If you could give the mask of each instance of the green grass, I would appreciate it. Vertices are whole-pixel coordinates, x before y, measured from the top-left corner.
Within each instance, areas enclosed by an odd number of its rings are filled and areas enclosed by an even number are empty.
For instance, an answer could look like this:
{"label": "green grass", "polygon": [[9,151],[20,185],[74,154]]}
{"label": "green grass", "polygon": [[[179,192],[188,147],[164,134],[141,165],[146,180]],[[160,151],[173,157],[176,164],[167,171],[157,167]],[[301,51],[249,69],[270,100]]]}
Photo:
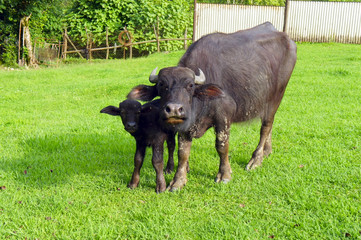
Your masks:
{"label": "green grass", "polygon": [[[181,192],[155,194],[155,173],[151,164],[149,150],[142,170],[140,187],[133,191],[126,187],[133,170],[134,139],[122,129],[121,119],[98,113],[106,105],[117,105],[136,84],[147,84],[148,75],[154,67],[174,66],[183,53],[156,54],[143,59],[100,61],[75,65],[63,65],[58,68],[30,70],[0,71],[0,186],[4,186],[0,193],[0,239],[269,239],[272,235],[276,239],[361,239],[361,46],[336,44],[298,44],[298,61],[284,98],[276,116],[273,132],[273,154],[265,160],[262,167],[250,172],[244,170],[259,139],[259,121],[232,125],[230,144],[230,159],[233,172],[232,181],[227,184],[214,184],[219,162],[214,145],[215,137],[213,131],[208,131],[205,136],[194,141],[190,158],[191,171],[188,175],[188,183]],[[174,174],[166,175],[166,182],[170,182]]]}

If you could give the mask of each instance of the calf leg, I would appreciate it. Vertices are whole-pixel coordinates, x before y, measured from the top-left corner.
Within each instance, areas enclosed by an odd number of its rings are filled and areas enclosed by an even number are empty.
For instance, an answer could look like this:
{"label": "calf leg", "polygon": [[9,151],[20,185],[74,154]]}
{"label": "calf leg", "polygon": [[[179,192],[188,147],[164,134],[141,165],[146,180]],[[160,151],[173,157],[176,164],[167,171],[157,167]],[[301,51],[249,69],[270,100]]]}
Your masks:
{"label": "calf leg", "polygon": [[157,193],[164,192],[166,189],[166,184],[165,179],[163,173],[163,165],[164,167],[163,158],[163,150],[164,152],[163,141],[161,144],[157,144],[153,146],[153,150],[152,163],[154,168],[156,172],[156,191]]}
{"label": "calf leg", "polygon": [[140,170],[142,166],[144,159],[146,148],[145,144],[144,144],[137,142],[136,145],[136,152],[134,158],[134,169],[132,177],[130,182],[128,185],[129,188],[133,189],[137,187],[139,183],[140,174]]}
{"label": "calf leg", "polygon": [[220,130],[216,127],[216,147],[220,160],[219,171],[216,177],[215,182],[221,182],[221,181],[225,183],[229,182],[231,179],[231,169],[229,161],[228,152],[229,148],[230,124],[226,125],[224,129]]}
{"label": "calf leg", "polygon": [[251,160],[249,162],[246,167],[246,170],[250,170],[254,169],[259,166],[261,166],[264,156],[266,156],[271,153],[272,150],[271,145],[271,136],[273,121],[273,119],[268,121],[263,121],[262,124],[260,134],[260,140],[258,145],[256,149],[253,153]]}
{"label": "calf leg", "polygon": [[187,173],[189,169],[188,160],[189,158],[192,141],[193,140],[189,137],[178,134],[178,166],[177,170],[173,179],[168,187],[168,190],[173,191],[178,190],[185,186],[187,182]]}
{"label": "calf leg", "polygon": [[167,140],[168,156],[168,160],[167,165],[165,171],[166,174],[170,174],[174,169],[174,159],[175,141],[175,134],[168,134]]}

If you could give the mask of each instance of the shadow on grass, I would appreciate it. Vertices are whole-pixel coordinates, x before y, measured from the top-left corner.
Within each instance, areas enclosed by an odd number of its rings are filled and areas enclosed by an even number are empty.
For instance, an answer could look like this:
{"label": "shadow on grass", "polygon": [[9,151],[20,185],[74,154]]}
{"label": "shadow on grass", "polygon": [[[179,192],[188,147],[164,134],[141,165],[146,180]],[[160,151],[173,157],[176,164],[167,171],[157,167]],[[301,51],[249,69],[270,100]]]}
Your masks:
{"label": "shadow on grass", "polygon": [[[110,190],[125,189],[131,178],[134,167],[135,140],[129,135],[117,132],[110,132],[95,134],[73,132],[60,135],[48,135],[29,138],[23,142],[21,154],[8,160],[2,170],[8,172],[22,186],[42,189],[50,186],[69,185],[76,187],[105,188]],[[204,139],[194,140],[190,157],[190,174],[197,178],[214,179],[218,171],[219,163],[219,158],[214,145],[214,136],[212,132],[210,137],[204,136]],[[147,152],[141,172],[140,187],[151,190],[155,190],[155,173],[151,161],[151,148],[147,148]],[[231,167],[244,169],[249,160],[247,146],[233,142],[230,151]],[[174,173],[165,176],[168,185],[174,175]],[[175,160],[175,172],[178,165],[177,149],[174,156]],[[166,164],[168,154],[165,150],[164,159]]]}
{"label": "shadow on grass", "polygon": [[[135,148],[135,140],[131,137],[117,133],[101,134],[93,134],[71,133],[73,134],[55,135],[50,135],[39,137],[33,137],[28,139],[23,142],[22,149],[23,154],[8,160],[2,170],[10,173],[17,182],[24,185],[38,188],[42,188],[53,185],[65,185],[65,184],[77,186],[85,184],[90,187],[103,186],[107,187],[111,189],[125,188],[130,180],[134,166],[133,160]],[[141,183],[142,187],[151,188],[155,188],[155,172],[151,164],[151,149],[148,147],[146,156],[141,173]]]}

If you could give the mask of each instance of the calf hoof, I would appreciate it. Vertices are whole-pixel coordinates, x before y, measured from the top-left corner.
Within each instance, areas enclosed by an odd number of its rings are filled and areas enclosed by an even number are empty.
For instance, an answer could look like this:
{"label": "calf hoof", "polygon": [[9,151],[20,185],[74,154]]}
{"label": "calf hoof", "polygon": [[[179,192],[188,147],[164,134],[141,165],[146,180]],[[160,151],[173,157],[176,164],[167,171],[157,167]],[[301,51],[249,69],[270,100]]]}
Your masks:
{"label": "calf hoof", "polygon": [[131,189],[133,189],[137,188],[138,184],[129,183],[127,187]]}
{"label": "calf hoof", "polygon": [[263,158],[261,157],[256,157],[252,158],[249,162],[246,167],[246,170],[249,171],[254,169],[262,165]]}
{"label": "calf hoof", "polygon": [[167,167],[164,172],[166,174],[171,174],[173,172],[173,168],[169,167]]}
{"label": "calf hoof", "polygon": [[186,185],[187,179],[185,179],[181,178],[183,179],[172,180],[170,184],[167,189],[168,191],[173,192],[180,190]]}

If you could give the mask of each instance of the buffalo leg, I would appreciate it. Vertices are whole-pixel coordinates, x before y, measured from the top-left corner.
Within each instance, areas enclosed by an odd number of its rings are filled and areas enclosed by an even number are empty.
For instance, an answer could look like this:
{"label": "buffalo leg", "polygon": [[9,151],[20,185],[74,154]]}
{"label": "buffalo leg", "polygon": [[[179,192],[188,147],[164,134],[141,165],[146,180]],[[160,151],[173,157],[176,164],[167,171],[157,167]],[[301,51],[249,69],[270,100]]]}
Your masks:
{"label": "buffalo leg", "polygon": [[153,146],[153,150],[152,163],[154,168],[156,172],[156,191],[157,193],[164,192],[166,189],[166,184],[165,179],[163,173],[163,165],[164,167],[163,158],[163,143],[159,144],[161,145],[157,145]]}
{"label": "buffalo leg", "polygon": [[173,134],[169,134],[167,140],[168,156],[168,160],[167,165],[165,171],[166,174],[170,174],[174,169],[174,159],[175,141],[175,135]]}
{"label": "buffalo leg", "polygon": [[272,135],[272,128],[266,140],[264,147],[264,157],[265,157],[269,156],[272,152],[272,139],[271,141]]}
{"label": "buffalo leg", "polygon": [[258,145],[255,151],[254,151],[251,159],[246,167],[246,170],[250,170],[254,169],[259,166],[261,166],[264,156],[269,154],[272,150],[271,145],[271,136],[273,121],[263,121],[262,124],[260,134],[260,140]]}
{"label": "buffalo leg", "polygon": [[129,188],[133,189],[137,187],[139,183],[140,175],[140,170],[143,164],[146,148],[147,147],[143,144],[137,142],[136,145],[136,152],[134,158],[134,169],[132,177],[130,182],[128,185]]}
{"label": "buffalo leg", "polygon": [[231,179],[231,169],[228,156],[229,144],[230,127],[231,126],[227,125],[226,126],[223,130],[218,130],[220,129],[216,128],[216,147],[218,154],[220,158],[219,172],[218,173],[215,180],[217,182],[221,182],[221,181],[225,183],[229,182]]}
{"label": "buffalo leg", "polygon": [[170,184],[168,188],[168,190],[172,191],[179,190],[183,187],[184,187],[187,182],[187,173],[189,169],[188,161],[190,153],[192,142],[191,138],[186,137],[179,134],[178,137],[178,167],[174,177]]}

